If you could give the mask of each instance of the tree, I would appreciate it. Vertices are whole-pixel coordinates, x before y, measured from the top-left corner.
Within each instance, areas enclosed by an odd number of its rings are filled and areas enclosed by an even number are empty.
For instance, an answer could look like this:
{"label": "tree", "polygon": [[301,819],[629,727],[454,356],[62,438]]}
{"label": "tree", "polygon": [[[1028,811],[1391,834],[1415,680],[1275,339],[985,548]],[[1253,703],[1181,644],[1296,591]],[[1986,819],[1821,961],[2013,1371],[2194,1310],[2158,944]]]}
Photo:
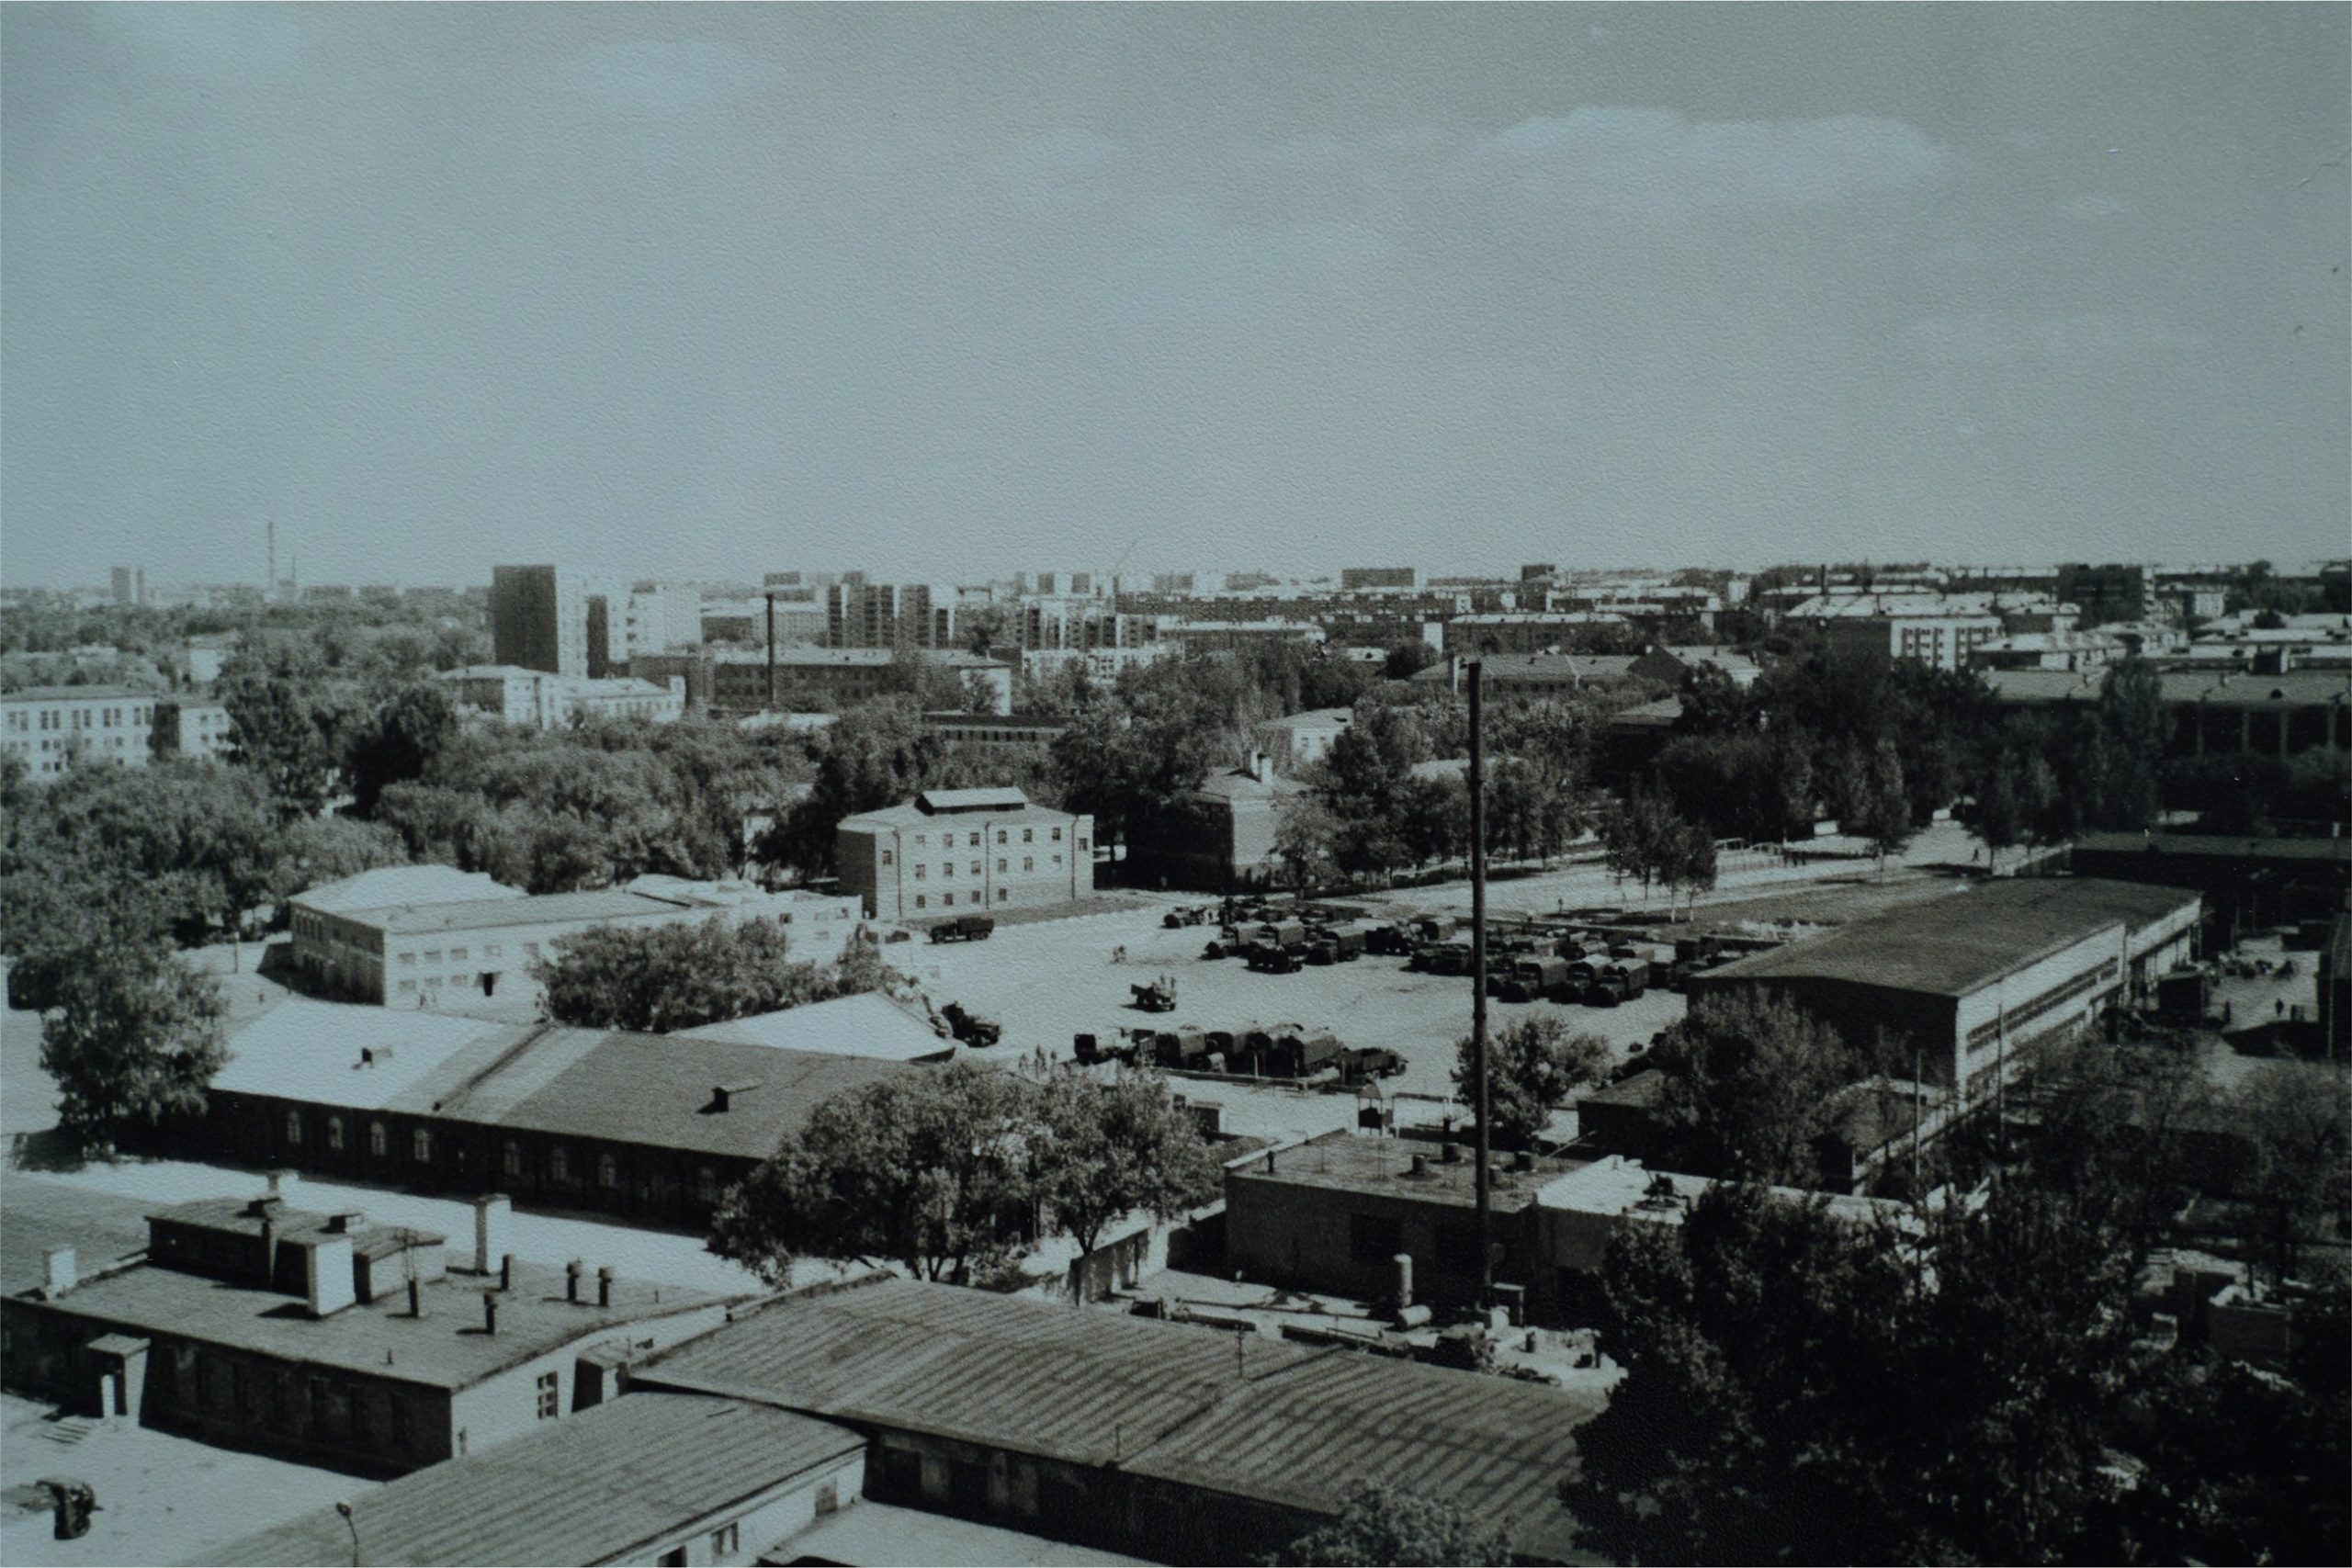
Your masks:
{"label": "tree", "polygon": [[1658,1112],[1676,1150],[1672,1169],[1800,1186],[1814,1185],[1820,1172],[1815,1143],[1827,1131],[1835,1092],[1860,1076],[1863,1063],[1838,1035],[1783,998],[1736,995],[1706,997],[1659,1038],[1649,1060],[1664,1076]]}
{"label": "tree", "polygon": [[1674,726],[1678,735],[1729,735],[1754,728],[1758,716],[1747,694],[1720,665],[1703,661],[1691,665],[1682,676],[1679,694],[1681,706]]}
{"label": "tree", "polygon": [[2155,781],[2167,729],[2160,676],[2143,660],[2134,658],[2113,667],[2102,682],[2097,719],[2106,786],[2098,799],[2097,818],[2104,826],[2127,829],[2144,827],[2154,818],[2157,805]]}
{"label": "tree", "polygon": [[1911,802],[1900,753],[1893,739],[1881,739],[1873,749],[1860,822],[1855,824],[1876,855],[1883,877],[1887,856],[1900,852],[1914,835]]}
{"label": "tree", "polygon": [[2329,1234],[2333,1217],[2352,1211],[2352,1112],[2347,1112],[2341,1072],[2315,1063],[2272,1062],[2253,1072],[2226,1104],[2226,1111],[2248,1155],[2236,1186],[2251,1199],[2264,1218],[2258,1258],[2275,1280],[2283,1280],[2293,1271],[2304,1239]]}
{"label": "tree", "polygon": [[1509,1531],[1483,1522],[1452,1501],[1361,1480],[1349,1487],[1341,1511],[1333,1520],[1303,1536],[1266,1561],[1275,1564],[1340,1568],[1378,1568],[1382,1565],[1496,1564],[1510,1561]]}
{"label": "tree", "polygon": [[[1555,1017],[1534,1016],[1520,1020],[1489,1035],[1487,1090],[1492,1145],[1509,1149],[1532,1149],[1555,1110],[1566,1103],[1578,1089],[1604,1081],[1614,1055],[1607,1041],[1596,1033],[1572,1032]],[[1473,1037],[1464,1036],[1458,1043],[1453,1081],[1457,1096],[1469,1103],[1475,1097],[1475,1053]]]}
{"label": "tree", "polygon": [[268,874],[267,888],[270,900],[279,907],[282,919],[288,901],[311,888],[377,868],[408,863],[410,858],[402,837],[388,825],[343,817],[297,818],[277,834],[275,863]]}
{"label": "tree", "polygon": [[249,637],[226,662],[215,689],[230,717],[230,760],[262,778],[282,818],[315,814],[323,807],[344,759],[350,716],[343,681],[334,675],[313,647],[281,640],[264,642]]}
{"label": "tree", "polygon": [[215,979],[196,970],[158,943],[112,942],[86,952],[79,964],[56,978],[55,1008],[43,1019],[40,1066],[58,1085],[61,1126],[85,1148],[110,1152],[119,1135],[134,1123],[156,1124],[166,1115],[201,1111],[206,1087],[227,1059],[220,1034],[227,1010]]}
{"label": "tree", "polygon": [[815,1108],[806,1124],[722,1200],[714,1220],[710,1247],[779,1284],[787,1282],[796,1254],[843,1259],[892,1258],[919,1279],[962,1280],[1012,1254],[1035,1203],[1034,1084],[1016,1076],[956,1062],[938,1069],[902,1073],[828,1099]]}
{"label": "tree", "polygon": [[387,695],[354,727],[346,750],[345,763],[358,818],[372,818],[386,786],[423,778],[458,735],[458,716],[439,682],[415,681]]}
{"label": "tree", "polygon": [[854,942],[836,962],[823,964],[791,959],[789,935],[780,923],[761,918],[734,923],[715,916],[710,920],[643,929],[595,927],[558,940],[551,956],[533,963],[531,974],[546,988],[540,1010],[547,1021],[570,1026],[658,1033],[672,1032],[892,986],[903,978],[888,969],[871,948]]}
{"label": "tree", "polygon": [[1639,876],[1645,898],[1653,883],[1677,870],[1688,852],[1690,827],[1660,795],[1637,786],[1615,811],[1603,818],[1600,832],[1606,863],[1618,874]]}
{"label": "tree", "polygon": [[1055,1228],[1075,1239],[1082,1254],[1093,1250],[1105,1226],[1129,1213],[1144,1210],[1163,1222],[1219,1195],[1221,1172],[1197,1123],[1169,1097],[1164,1080],[1148,1072],[1124,1071],[1110,1080],[1069,1070],[1053,1076],[1039,1090],[1035,1111],[1043,1134],[1033,1145],[1037,1151],[1036,1190]]}
{"label": "tree", "polygon": [[1415,638],[1394,645],[1386,651],[1383,665],[1383,675],[1389,681],[1404,681],[1435,662],[1441,654],[1424,639]]}
{"label": "tree", "polygon": [[1985,848],[1988,869],[1996,868],[2000,852],[2021,842],[2028,828],[2021,793],[2022,761],[2012,751],[2004,750],[1994,759],[1978,794],[1970,825],[1972,833]]}

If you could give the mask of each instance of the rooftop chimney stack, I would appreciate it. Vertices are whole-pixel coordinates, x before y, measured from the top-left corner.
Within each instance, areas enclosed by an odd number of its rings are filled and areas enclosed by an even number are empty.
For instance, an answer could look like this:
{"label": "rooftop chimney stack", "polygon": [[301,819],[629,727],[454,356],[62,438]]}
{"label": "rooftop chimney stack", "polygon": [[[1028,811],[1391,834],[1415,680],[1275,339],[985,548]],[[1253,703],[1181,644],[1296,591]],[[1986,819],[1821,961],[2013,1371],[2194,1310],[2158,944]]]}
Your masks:
{"label": "rooftop chimney stack", "polygon": [[306,1301],[312,1318],[322,1318],[354,1304],[356,1298],[353,1244],[348,1235],[322,1235],[306,1248]]}
{"label": "rooftop chimney stack", "polygon": [[71,1247],[57,1247],[44,1250],[45,1292],[51,1299],[73,1290],[78,1282],[76,1250]]}
{"label": "rooftop chimney stack", "polygon": [[486,1276],[507,1252],[512,1224],[512,1202],[506,1195],[491,1192],[477,1199],[474,1207],[475,1232],[474,1273]]}
{"label": "rooftop chimney stack", "polygon": [[600,1308],[609,1309],[612,1304],[612,1294],[616,1270],[610,1266],[599,1267],[597,1274],[597,1303]]}
{"label": "rooftop chimney stack", "polygon": [[496,1292],[484,1291],[481,1295],[485,1333],[494,1336],[497,1330],[498,1300]]}
{"label": "rooftop chimney stack", "polygon": [[511,1291],[513,1287],[514,1255],[510,1252],[502,1255],[499,1269],[499,1288],[503,1291]]}
{"label": "rooftop chimney stack", "polygon": [[575,1258],[566,1265],[566,1299],[568,1303],[576,1303],[580,1302],[581,1280],[585,1269],[582,1260]]}

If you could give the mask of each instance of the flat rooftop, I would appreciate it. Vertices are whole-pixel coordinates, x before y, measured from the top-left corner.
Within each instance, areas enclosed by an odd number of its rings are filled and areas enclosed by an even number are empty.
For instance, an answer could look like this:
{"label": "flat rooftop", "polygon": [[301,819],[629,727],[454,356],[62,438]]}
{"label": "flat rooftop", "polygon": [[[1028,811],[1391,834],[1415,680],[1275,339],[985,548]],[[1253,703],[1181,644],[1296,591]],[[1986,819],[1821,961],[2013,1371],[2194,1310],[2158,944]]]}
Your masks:
{"label": "flat rooftop", "polygon": [[373,1562],[417,1565],[587,1563],[623,1560],[697,1520],[865,1447],[862,1434],[771,1407],[694,1394],[642,1393],[615,1399],[478,1453],[455,1458],[387,1483],[355,1502],[350,1525],[331,1506],[243,1538],[198,1561],[209,1563],[337,1567],[354,1561],[353,1528]]}
{"label": "flat rooftop", "polygon": [[1817,938],[1770,950],[1691,976],[1693,996],[1753,981],[1821,979],[1955,997],[1970,994],[2048,954],[2116,926],[2134,934],[2198,903],[2198,894],[2183,889],[2085,878],[2010,878],[1955,886],[1948,894],[1858,920]]}
{"label": "flat rooftop", "polygon": [[[1459,1160],[1446,1163],[1440,1144],[1340,1131],[1272,1155],[1271,1171],[1264,1157],[1229,1169],[1227,1180],[1390,1195],[1404,1200],[1467,1208],[1475,1206],[1475,1153],[1466,1135],[1458,1145]],[[1540,1158],[1532,1171],[1516,1170],[1510,1154],[1497,1150],[1491,1157],[1490,1201],[1498,1213],[1524,1209],[1545,1183],[1581,1167],[1584,1162]],[[1422,1173],[1414,1174],[1415,1156],[1423,1159]]]}
{"label": "flat rooftop", "polygon": [[92,1192],[10,1171],[0,1175],[0,1209],[5,1209],[6,1222],[0,1224],[0,1294],[17,1295],[46,1283],[46,1254],[53,1247],[74,1247],[77,1272],[86,1278],[124,1258],[143,1256],[148,1243],[147,1216],[153,1205],[108,1194]]}
{"label": "flat rooftop", "polygon": [[553,894],[345,910],[348,919],[381,927],[389,934],[413,934],[542,924],[596,923],[653,914],[669,914],[689,907],[673,900],[617,888]]}
{"label": "flat rooftop", "polygon": [[434,863],[378,868],[310,888],[290,900],[306,908],[332,913],[383,909],[396,907],[523,899],[527,896],[520,889],[503,886],[487,874],[463,872],[446,864]]}
{"label": "flat rooftop", "polygon": [[456,1273],[421,1285],[423,1314],[410,1317],[403,1291],[313,1320],[300,1298],[149,1263],[81,1284],[54,1305],[114,1327],[209,1342],[274,1358],[448,1390],[459,1390],[573,1341],[639,1322],[713,1305],[724,1297],[634,1280],[615,1280],[610,1308],[595,1305],[591,1280],[583,1288],[586,1303],[567,1303],[565,1273],[516,1260],[513,1289],[499,1293],[498,1332],[483,1332],[482,1277]]}

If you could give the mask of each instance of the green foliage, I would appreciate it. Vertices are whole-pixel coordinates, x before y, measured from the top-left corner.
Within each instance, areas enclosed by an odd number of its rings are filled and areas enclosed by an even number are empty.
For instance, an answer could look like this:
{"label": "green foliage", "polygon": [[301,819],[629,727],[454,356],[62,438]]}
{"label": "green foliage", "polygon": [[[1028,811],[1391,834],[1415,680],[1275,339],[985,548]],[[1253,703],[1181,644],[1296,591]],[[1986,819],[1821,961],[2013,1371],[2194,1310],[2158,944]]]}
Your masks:
{"label": "green foliage", "polygon": [[1452,1501],[1369,1482],[1359,1482],[1350,1486],[1343,1509],[1336,1518],[1302,1537],[1267,1561],[1275,1564],[1336,1568],[1374,1568],[1377,1565],[1498,1564],[1510,1561],[1509,1532],[1480,1521]]}
{"label": "green foliage", "polygon": [[335,676],[315,646],[290,640],[246,638],[225,662],[215,690],[230,719],[230,760],[261,778],[282,818],[315,814],[322,808],[336,784],[355,717],[355,702],[348,681]]}
{"label": "green foliage", "polygon": [[1911,801],[1900,752],[1893,739],[1881,739],[1873,749],[1868,773],[1867,795],[1858,820],[1851,825],[1869,841],[1883,872],[1887,856],[1899,852],[1914,835]]}
{"label": "green foliage", "polygon": [[409,863],[407,847],[400,834],[383,824],[342,817],[297,818],[276,834],[275,861],[266,881],[269,899],[280,906],[308,889],[377,868]]}
{"label": "green foliage", "polygon": [[385,787],[423,778],[458,737],[458,716],[440,684],[428,680],[406,683],[384,697],[352,725],[345,765],[355,802],[353,810],[361,818],[373,818]]}
{"label": "green foliage", "polygon": [[1804,1186],[1815,1183],[1820,1170],[1815,1144],[1827,1131],[1834,1092],[1860,1077],[1865,1064],[1838,1035],[1782,998],[1737,996],[1706,997],[1661,1036],[1650,1054],[1650,1065],[1665,1076],[1658,1112],[1676,1150],[1669,1168],[1701,1174]]}
{"label": "green foliage", "polygon": [[88,948],[55,978],[54,1007],[43,1019],[40,1065],[59,1085],[61,1126],[87,1150],[111,1151],[119,1134],[135,1123],[155,1124],[167,1115],[201,1111],[206,1086],[227,1059],[220,1034],[227,1009],[216,982],[157,943],[113,942]]}
{"label": "green foliage", "polygon": [[1715,876],[1715,852],[1713,840],[1704,824],[1685,821],[1661,795],[1637,787],[1614,809],[1602,815],[1599,830],[1606,864],[1620,875],[1639,877],[1646,895],[1653,884],[1696,889],[1713,886]]}
{"label": "green foliage", "polygon": [[545,988],[541,1014],[549,1021],[571,1026],[656,1033],[670,1032],[877,989],[888,989],[900,980],[869,946],[854,942],[837,961],[821,964],[791,959],[789,934],[782,924],[762,918],[734,923],[716,916],[711,920],[640,929],[599,926],[559,940],[551,955],[534,964],[531,974]]}
{"label": "green foliage", "polygon": [[[1604,1081],[1614,1054],[1604,1038],[1591,1032],[1573,1032],[1557,1017],[1530,1016],[1490,1033],[1488,1055],[1488,1108],[1493,1145],[1509,1149],[1533,1149],[1553,1111],[1567,1102],[1577,1089]],[[1473,1037],[1464,1036],[1459,1042],[1453,1077],[1456,1096],[1467,1103],[1475,1102],[1475,1053]]]}
{"label": "green foliage", "polygon": [[1127,1214],[1144,1210],[1163,1222],[1221,1195],[1221,1169],[1193,1120],[1170,1098],[1164,1080],[1148,1072],[1122,1071],[1109,1079],[1080,1072],[1058,1073],[1039,1088],[1035,1111],[1042,1134],[1035,1142],[1036,1193],[1056,1229],[1073,1237],[1082,1252],[1092,1251],[1107,1224]]}

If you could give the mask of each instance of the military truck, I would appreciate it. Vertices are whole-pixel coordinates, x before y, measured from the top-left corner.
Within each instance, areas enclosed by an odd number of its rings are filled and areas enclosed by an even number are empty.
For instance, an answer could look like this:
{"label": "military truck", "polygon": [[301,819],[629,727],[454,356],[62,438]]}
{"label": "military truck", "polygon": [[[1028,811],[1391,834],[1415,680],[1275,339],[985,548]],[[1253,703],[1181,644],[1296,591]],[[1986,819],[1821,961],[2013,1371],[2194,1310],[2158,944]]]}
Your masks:
{"label": "military truck", "polygon": [[1268,942],[1253,942],[1247,952],[1247,965],[1253,971],[1274,974],[1298,973],[1304,966],[1303,959],[1297,952]]}
{"label": "military truck", "polygon": [[1411,930],[1416,940],[1422,942],[1441,942],[1453,939],[1458,929],[1458,924],[1452,916],[1421,916],[1411,920]]}
{"label": "military truck", "polygon": [[1171,1011],[1176,1008],[1176,987],[1172,976],[1161,976],[1150,984],[1131,984],[1132,1006],[1149,1014]]}
{"label": "military truck", "polygon": [[973,941],[987,940],[992,933],[995,922],[992,918],[985,916],[965,916],[944,920],[929,929],[929,940],[935,943],[956,941]]}
{"label": "military truck", "polygon": [[1281,1031],[1272,1043],[1272,1049],[1261,1061],[1261,1069],[1270,1076],[1298,1078],[1309,1077],[1336,1066],[1343,1049],[1336,1037],[1326,1032],[1310,1032],[1291,1028]]}
{"label": "military truck", "polygon": [[1569,962],[1555,956],[1522,957],[1515,962],[1500,993],[1503,1000],[1512,1002],[1531,1002],[1547,998],[1553,987],[1566,980],[1570,967]]}
{"label": "military truck", "polygon": [[1401,1055],[1391,1049],[1380,1047],[1342,1047],[1338,1064],[1344,1082],[1357,1084],[1370,1079],[1397,1077],[1405,1071],[1406,1063]]}
{"label": "military truck", "polygon": [[1409,957],[1413,950],[1411,932],[1401,924],[1384,924],[1373,928],[1366,935],[1366,950],[1375,955]]}
{"label": "military truck", "polygon": [[1611,1006],[1641,997],[1646,987],[1648,966],[1645,960],[1629,959],[1613,959],[1601,968],[1586,999],[1594,1005]]}
{"label": "military truck", "polygon": [[941,1016],[949,1025],[956,1040],[975,1047],[993,1046],[1001,1041],[1002,1033],[1001,1025],[966,1010],[959,1002],[952,1002],[941,1010]]}

